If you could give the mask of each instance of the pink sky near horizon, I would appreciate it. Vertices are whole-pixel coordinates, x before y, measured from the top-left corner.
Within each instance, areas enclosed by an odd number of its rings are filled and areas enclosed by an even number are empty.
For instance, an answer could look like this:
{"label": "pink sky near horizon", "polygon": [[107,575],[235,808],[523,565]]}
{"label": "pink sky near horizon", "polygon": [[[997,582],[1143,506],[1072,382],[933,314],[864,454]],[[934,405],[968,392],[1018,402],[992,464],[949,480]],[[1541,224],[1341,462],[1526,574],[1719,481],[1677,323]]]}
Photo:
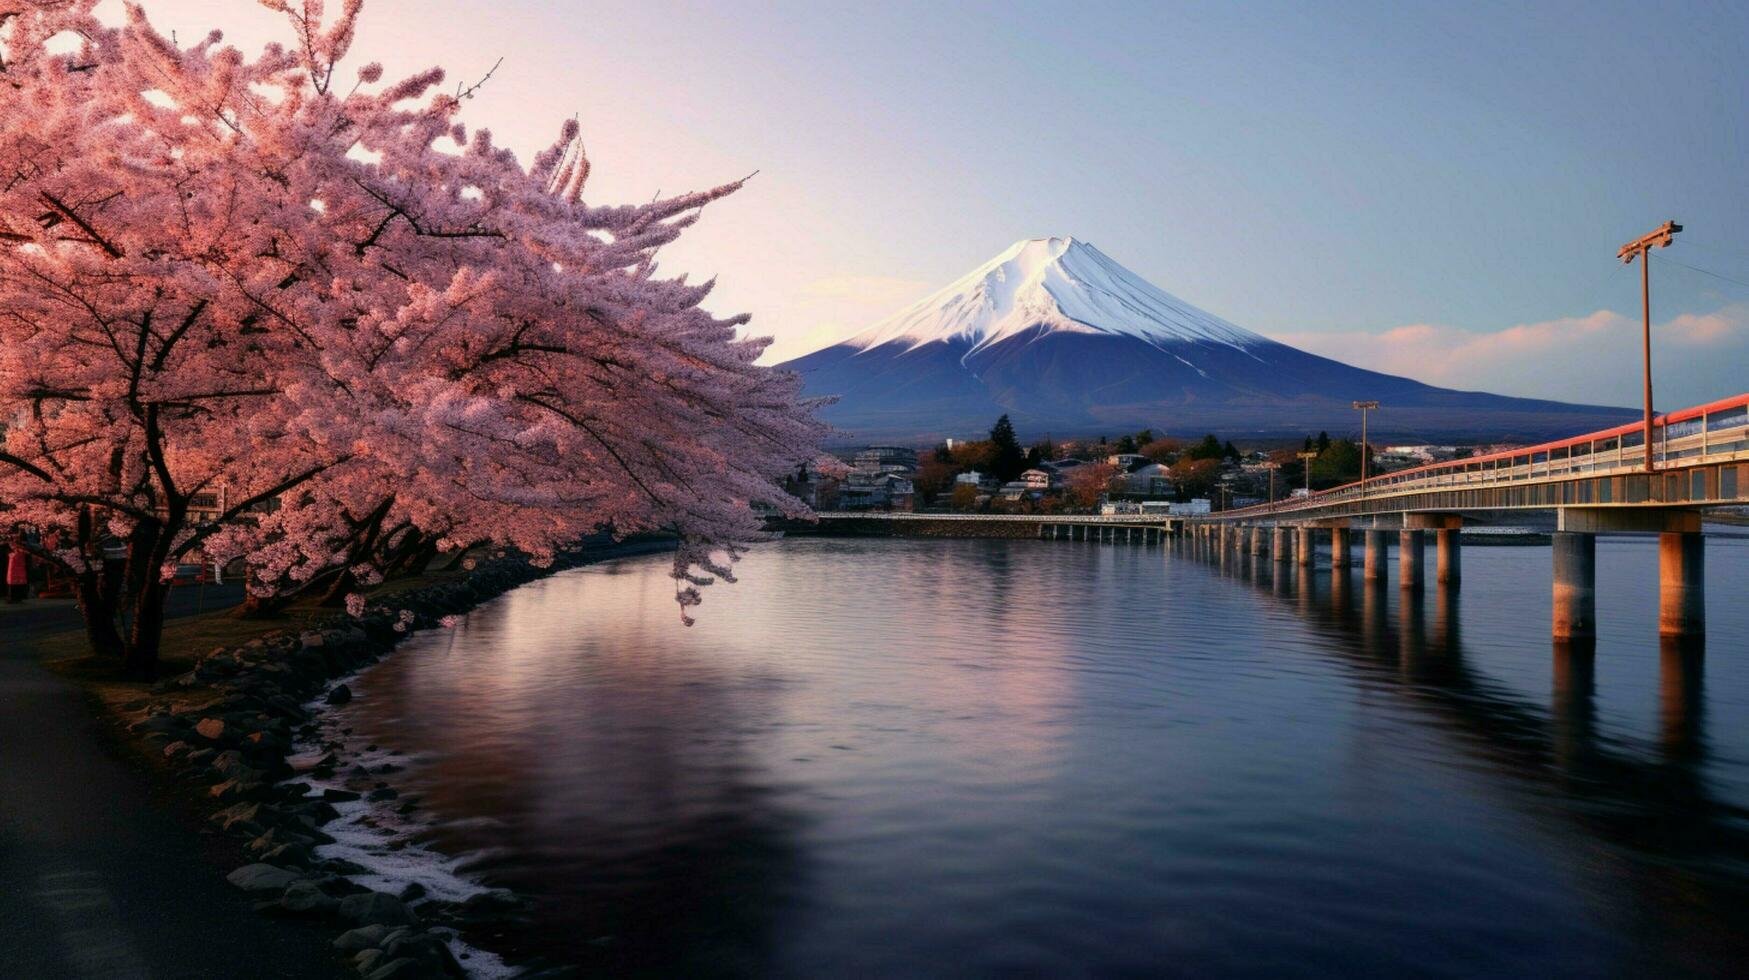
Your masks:
{"label": "pink sky near horizon", "polygon": [[[743,191],[708,208],[700,224],[660,256],[665,271],[720,279],[710,307],[722,313],[751,311],[753,333],[777,338],[766,360],[789,358],[847,336],[953,279],[1018,239],[1044,234],[1083,234],[1147,279],[1234,322],[1313,352],[1439,385],[1587,402],[1631,403],[1638,391],[1637,276],[1621,269],[1575,313],[1511,325],[1498,314],[1451,319],[1439,302],[1402,302],[1358,312],[1378,290],[1361,278],[1337,298],[1296,295],[1294,273],[1236,238],[1253,230],[1209,234],[1205,248],[1161,256],[1146,253],[1160,233],[1143,231],[1141,221],[1170,221],[1138,209],[1134,226],[1089,214],[1083,227],[1035,227],[1038,222],[1075,224],[1087,206],[1014,211],[1006,182],[984,189],[975,141],[990,136],[968,122],[964,134],[942,129],[940,111],[914,103],[891,74],[917,53],[866,13],[837,18],[893,48],[887,61],[837,65],[831,57],[845,42],[803,14],[819,8],[785,8],[791,36],[770,38],[769,11],[699,3],[551,4],[504,0],[490,9],[457,0],[368,0],[351,62],[381,60],[391,78],[440,63],[454,82],[475,80],[505,60],[468,109],[468,119],[526,158],[549,142],[563,119],[578,115],[594,167],[588,197],[603,202],[639,201],[760,172]],[[1730,368],[1749,354],[1749,310],[1742,293],[1687,289],[1680,317],[1658,313],[1659,390],[1686,405],[1744,389]],[[246,52],[286,36],[281,16],[246,0],[143,0],[154,23],[187,44],[215,26]],[[966,182],[963,214],[941,207],[943,189]],[[979,61],[1005,64],[1034,54],[973,48]],[[1057,167],[1027,160],[1042,194]],[[985,112],[1000,111],[980,96],[943,92]],[[1135,189],[1114,179],[1102,193],[1119,203]],[[1380,189],[1380,203],[1402,208],[1400,189]]]}

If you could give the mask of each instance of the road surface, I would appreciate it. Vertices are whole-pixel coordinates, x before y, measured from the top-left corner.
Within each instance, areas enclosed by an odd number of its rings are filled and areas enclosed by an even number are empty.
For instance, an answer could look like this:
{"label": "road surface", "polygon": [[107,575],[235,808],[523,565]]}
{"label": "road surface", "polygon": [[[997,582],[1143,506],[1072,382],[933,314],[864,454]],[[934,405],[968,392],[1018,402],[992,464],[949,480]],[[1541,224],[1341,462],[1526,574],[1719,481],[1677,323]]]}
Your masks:
{"label": "road surface", "polygon": [[[153,784],[150,774],[118,753],[80,688],[39,666],[32,639],[80,624],[76,609],[67,600],[35,600],[18,606],[0,605],[0,976],[26,978],[254,978],[346,976],[342,963],[328,946],[333,931],[319,925],[275,920],[254,912],[244,894],[225,882],[217,842],[200,834],[194,817]],[[236,604],[241,586],[208,587],[198,604],[210,609]],[[197,589],[173,589],[170,615],[188,615],[197,609]]]}

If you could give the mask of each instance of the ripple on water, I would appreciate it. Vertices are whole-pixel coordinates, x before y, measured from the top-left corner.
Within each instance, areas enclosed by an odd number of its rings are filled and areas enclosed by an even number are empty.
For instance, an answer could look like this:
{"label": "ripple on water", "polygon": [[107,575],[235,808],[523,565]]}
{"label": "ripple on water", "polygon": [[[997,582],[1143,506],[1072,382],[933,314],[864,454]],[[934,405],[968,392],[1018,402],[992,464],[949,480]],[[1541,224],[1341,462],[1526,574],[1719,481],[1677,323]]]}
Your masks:
{"label": "ripple on water", "polygon": [[[1749,666],[1716,652],[1749,627],[1743,607],[1714,601],[1705,674],[1660,656],[1645,595],[1657,572],[1644,542],[1605,540],[1598,561],[1611,615],[1593,665],[1576,675],[1553,660],[1547,639],[1547,548],[1473,548],[1462,593],[1419,597],[1276,563],[1212,565],[1168,550],[1063,543],[794,539],[755,551],[739,569],[741,584],[710,589],[696,628],[679,627],[665,558],[634,558],[559,574],[484,605],[453,630],[422,634],[355,684],[361,696],[340,715],[361,737],[416,754],[397,778],[433,815],[419,838],[441,854],[470,855],[459,877],[536,896],[541,911],[514,944],[619,974],[733,976],[1100,975],[1127,971],[1273,975],[1587,973],[1650,969],[1726,975],[1745,951],[1745,887]],[[1743,540],[1709,543],[1710,574],[1749,572]]]}

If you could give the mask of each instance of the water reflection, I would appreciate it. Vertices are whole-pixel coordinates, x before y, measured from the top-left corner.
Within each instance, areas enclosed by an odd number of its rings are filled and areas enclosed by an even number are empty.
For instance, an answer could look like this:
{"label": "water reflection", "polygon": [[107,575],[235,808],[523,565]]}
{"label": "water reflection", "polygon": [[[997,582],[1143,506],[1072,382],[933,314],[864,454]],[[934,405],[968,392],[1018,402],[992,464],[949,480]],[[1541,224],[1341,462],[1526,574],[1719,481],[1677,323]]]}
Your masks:
{"label": "water reflection", "polygon": [[[1666,975],[1724,975],[1735,971],[1725,963],[1748,952],[1742,937],[1749,922],[1749,887],[1742,870],[1749,865],[1749,806],[1717,799],[1708,778],[1704,680],[1705,638],[1660,638],[1657,755],[1647,758],[1600,736],[1596,708],[1596,641],[1553,643],[1552,692],[1547,712],[1467,669],[1458,624],[1459,591],[1445,585],[1400,593],[1393,638],[1387,615],[1391,597],[1382,580],[1363,581],[1362,609],[1357,623],[1351,607],[1352,573],[1329,571],[1329,606],[1296,605],[1313,625],[1353,637],[1354,662],[1374,681],[1387,679],[1374,668],[1395,666],[1400,691],[1456,737],[1453,744],[1487,764],[1488,770],[1534,790],[1519,803],[1539,813],[1549,812],[1598,843],[1593,856],[1609,865],[1613,884],[1647,904],[1654,920],[1622,923],[1639,944],[1627,965]],[[1433,603],[1436,630],[1431,640],[1425,630],[1425,603]],[[1279,587],[1265,590],[1281,599]]]}
{"label": "water reflection", "polygon": [[1660,662],[1659,714],[1661,729],[1661,745],[1667,757],[1686,764],[1699,764],[1705,756],[1703,674],[1706,645],[1704,637],[1683,638],[1663,637],[1661,641]]}
{"label": "water reflection", "polygon": [[[1719,662],[1703,687],[1703,653],[1692,644],[1642,654],[1643,687],[1612,670],[1613,692],[1597,673],[1612,651],[1549,649],[1545,627],[1485,591],[1491,576],[1512,576],[1516,593],[1547,594],[1504,550],[1468,561],[1469,596],[1431,583],[1421,592],[1214,543],[1151,548],[1062,542],[800,541],[754,553],[736,589],[713,596],[697,629],[677,630],[660,561],[558,576],[477,611],[456,633],[424,637],[366,678],[350,717],[369,738],[423,753],[407,776],[445,821],[437,842],[452,853],[475,852],[487,880],[541,896],[541,912],[516,941],[605,975],[866,976],[1200,974],[1305,975],[1731,973],[1749,947],[1742,737],[1703,707],[1721,688],[1742,703],[1749,676]],[[1617,723],[1625,687],[1646,706],[1640,731]],[[1730,611],[1714,618],[1715,636],[1743,625]],[[1499,668],[1528,663],[1529,685]]]}

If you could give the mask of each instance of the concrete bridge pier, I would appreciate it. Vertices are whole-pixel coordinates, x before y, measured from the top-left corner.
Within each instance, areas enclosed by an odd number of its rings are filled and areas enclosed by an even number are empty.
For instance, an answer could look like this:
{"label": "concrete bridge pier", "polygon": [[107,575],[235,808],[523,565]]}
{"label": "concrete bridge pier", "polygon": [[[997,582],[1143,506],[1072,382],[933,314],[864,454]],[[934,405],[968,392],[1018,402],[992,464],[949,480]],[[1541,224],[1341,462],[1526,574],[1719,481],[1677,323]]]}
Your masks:
{"label": "concrete bridge pier", "polygon": [[[1701,637],[1705,635],[1704,582],[1704,542],[1699,511],[1680,508],[1611,509],[1607,508],[1565,507],[1558,510],[1556,539],[1568,532],[1592,538],[1598,532],[1659,532],[1660,598],[1659,633],[1665,637]],[[1557,574],[1561,559],[1557,551]],[[1559,596],[1561,584],[1557,581],[1556,590]]]}
{"label": "concrete bridge pier", "polygon": [[1403,517],[1405,529],[1428,530],[1435,532],[1436,552],[1436,579],[1439,584],[1447,586],[1455,585],[1459,581],[1461,556],[1459,550],[1458,532],[1463,522],[1459,514],[1422,512],[1418,513],[1405,513]]}
{"label": "concrete bridge pier", "polygon": [[1303,567],[1311,566],[1314,562],[1315,549],[1314,542],[1314,528],[1303,525],[1295,529],[1296,539],[1295,547],[1297,564]]}
{"label": "concrete bridge pier", "polygon": [[1364,580],[1381,580],[1385,578],[1388,558],[1388,548],[1385,530],[1376,528],[1369,528],[1364,531]]}
{"label": "concrete bridge pier", "polygon": [[1399,577],[1401,589],[1418,590],[1422,588],[1422,572],[1424,552],[1424,540],[1421,530],[1413,528],[1404,528],[1399,533]]}
{"label": "concrete bridge pier", "polygon": [[1436,545],[1437,581],[1442,586],[1456,586],[1461,580],[1461,554],[1459,538],[1460,531],[1455,528],[1441,528],[1436,531]]}
{"label": "concrete bridge pier", "polygon": [[1286,562],[1290,557],[1290,549],[1288,528],[1282,525],[1277,525],[1272,528],[1271,535],[1271,550],[1274,560],[1278,562]]}
{"label": "concrete bridge pier", "polygon": [[1264,535],[1264,529],[1260,526],[1254,525],[1249,527],[1249,553],[1255,557],[1260,557],[1265,553],[1267,546],[1267,541]]}
{"label": "concrete bridge pier", "polygon": [[1705,636],[1704,571],[1704,538],[1699,531],[1668,531],[1660,534],[1660,635],[1667,637],[1688,637]]}
{"label": "concrete bridge pier", "polygon": [[1349,529],[1345,526],[1331,527],[1331,542],[1332,568],[1346,570],[1351,564]]}
{"label": "concrete bridge pier", "polygon": [[1595,534],[1587,532],[1557,531],[1552,536],[1554,577],[1552,595],[1553,604],[1552,623],[1553,638],[1559,642],[1594,642],[1596,635],[1595,589]]}

